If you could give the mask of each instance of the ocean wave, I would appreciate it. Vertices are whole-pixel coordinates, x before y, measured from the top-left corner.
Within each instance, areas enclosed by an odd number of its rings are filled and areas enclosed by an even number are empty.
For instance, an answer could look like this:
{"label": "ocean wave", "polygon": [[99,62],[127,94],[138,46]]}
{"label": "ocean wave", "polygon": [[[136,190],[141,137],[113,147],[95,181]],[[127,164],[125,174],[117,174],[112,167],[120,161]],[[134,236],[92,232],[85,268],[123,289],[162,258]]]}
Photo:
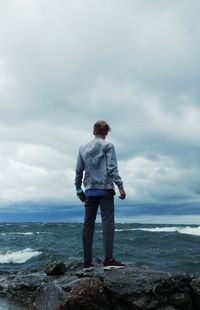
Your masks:
{"label": "ocean wave", "polygon": [[8,233],[0,233],[0,235],[4,236],[9,235],[29,235],[40,234],[44,232],[10,232]]}
{"label": "ocean wave", "polygon": [[35,233],[31,232],[26,232],[24,233],[18,232],[15,234],[22,235],[33,235]]}
{"label": "ocean wave", "polygon": [[142,228],[138,230],[140,230],[152,232],[178,232],[178,227],[156,227],[154,228]]}
{"label": "ocean wave", "polygon": [[23,233],[19,232],[12,232],[10,233],[1,233],[0,235],[4,236],[9,235],[32,235],[35,233],[31,232],[27,232]]}
{"label": "ocean wave", "polygon": [[115,229],[116,232],[120,232],[135,231],[139,231],[156,232],[176,232],[182,234],[188,234],[193,235],[200,236],[200,226],[196,227],[186,226],[187,227],[170,226],[172,227],[168,226],[170,227],[163,227],[145,228],[141,228],[123,229]]}
{"label": "ocean wave", "polygon": [[140,228],[124,229],[115,229],[116,232],[123,232],[132,231],[136,231],[141,230],[139,231],[155,232],[177,232],[177,227],[156,227],[154,228]]}
{"label": "ocean wave", "polygon": [[2,264],[11,263],[15,263],[19,264],[24,263],[30,259],[34,257],[36,257],[42,254],[42,252],[38,251],[34,251],[34,250],[30,248],[27,248],[23,250],[13,251],[8,251],[4,253],[0,253],[0,263]]}
{"label": "ocean wave", "polygon": [[196,227],[192,227],[188,226],[186,227],[182,227],[181,230],[180,228],[178,232],[181,233],[186,234],[190,234],[200,236],[200,226]]}

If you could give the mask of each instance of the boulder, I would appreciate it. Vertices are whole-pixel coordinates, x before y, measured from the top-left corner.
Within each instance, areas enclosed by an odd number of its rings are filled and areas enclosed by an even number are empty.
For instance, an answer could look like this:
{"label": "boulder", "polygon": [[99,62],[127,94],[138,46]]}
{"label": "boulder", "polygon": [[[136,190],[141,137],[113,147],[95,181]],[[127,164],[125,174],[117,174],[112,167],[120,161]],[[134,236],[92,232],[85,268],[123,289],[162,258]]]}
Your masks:
{"label": "boulder", "polygon": [[53,261],[46,263],[44,267],[44,272],[48,275],[63,275],[66,271],[67,270],[65,264],[62,262]]}

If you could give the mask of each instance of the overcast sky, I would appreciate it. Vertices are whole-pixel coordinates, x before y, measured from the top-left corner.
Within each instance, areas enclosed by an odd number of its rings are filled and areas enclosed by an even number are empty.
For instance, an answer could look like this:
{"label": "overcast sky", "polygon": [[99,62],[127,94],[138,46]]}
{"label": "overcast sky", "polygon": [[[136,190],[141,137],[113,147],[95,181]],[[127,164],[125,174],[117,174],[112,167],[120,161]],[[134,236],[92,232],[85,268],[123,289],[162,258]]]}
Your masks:
{"label": "overcast sky", "polygon": [[196,0],[158,0],[84,0],[0,0],[0,200],[2,205],[18,201],[61,200],[72,202],[76,200],[74,193],[74,170],[79,146],[92,138],[92,125],[98,119],[105,119],[113,129],[107,139],[115,144],[121,174],[129,200],[138,203],[180,203],[185,202],[198,204],[200,200],[200,34],[200,2]]}

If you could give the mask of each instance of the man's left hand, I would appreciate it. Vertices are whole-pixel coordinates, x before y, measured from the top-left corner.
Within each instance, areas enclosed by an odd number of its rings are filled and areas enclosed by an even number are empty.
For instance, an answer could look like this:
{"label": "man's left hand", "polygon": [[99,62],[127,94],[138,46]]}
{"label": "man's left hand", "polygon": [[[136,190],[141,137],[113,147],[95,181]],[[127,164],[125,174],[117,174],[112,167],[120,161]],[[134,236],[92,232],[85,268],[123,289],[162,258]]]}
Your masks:
{"label": "man's left hand", "polygon": [[122,199],[122,200],[126,198],[126,192],[123,190],[119,190],[120,195],[119,198]]}

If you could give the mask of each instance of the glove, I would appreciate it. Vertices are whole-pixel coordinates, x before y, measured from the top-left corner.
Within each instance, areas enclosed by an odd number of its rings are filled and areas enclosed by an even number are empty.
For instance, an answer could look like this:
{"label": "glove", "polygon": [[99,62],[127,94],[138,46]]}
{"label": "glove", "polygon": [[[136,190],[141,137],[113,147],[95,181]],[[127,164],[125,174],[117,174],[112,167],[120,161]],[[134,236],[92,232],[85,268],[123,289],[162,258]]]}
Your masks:
{"label": "glove", "polygon": [[85,202],[85,198],[86,198],[84,191],[80,188],[78,189],[77,190],[77,197],[82,201],[80,202]]}

